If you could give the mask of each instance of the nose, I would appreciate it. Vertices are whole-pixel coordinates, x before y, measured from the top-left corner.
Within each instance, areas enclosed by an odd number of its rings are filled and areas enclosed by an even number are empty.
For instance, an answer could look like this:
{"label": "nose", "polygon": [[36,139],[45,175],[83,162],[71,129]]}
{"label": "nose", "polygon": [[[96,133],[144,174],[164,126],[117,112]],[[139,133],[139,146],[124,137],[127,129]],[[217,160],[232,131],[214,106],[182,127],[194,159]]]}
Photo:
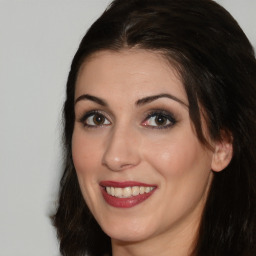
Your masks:
{"label": "nose", "polygon": [[109,169],[113,171],[121,171],[127,169],[132,168],[138,165],[140,161],[140,156],[139,152],[140,144],[139,134],[136,134],[136,131],[132,131],[131,129],[114,127],[107,140],[106,145],[105,151],[103,156],[102,163],[104,165]]}

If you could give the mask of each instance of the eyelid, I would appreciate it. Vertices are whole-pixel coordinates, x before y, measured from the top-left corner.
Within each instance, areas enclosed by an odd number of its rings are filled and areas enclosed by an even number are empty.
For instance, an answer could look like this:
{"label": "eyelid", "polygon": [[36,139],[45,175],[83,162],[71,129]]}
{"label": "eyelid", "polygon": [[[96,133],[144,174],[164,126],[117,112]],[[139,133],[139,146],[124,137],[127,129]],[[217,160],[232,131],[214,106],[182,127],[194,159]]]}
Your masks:
{"label": "eyelid", "polygon": [[[159,109],[152,109],[146,112],[144,115],[143,122],[142,120],[141,125],[147,128],[156,129],[161,129],[170,128],[176,124],[177,120],[176,115],[174,115],[171,111],[167,110],[161,108]],[[88,110],[83,112],[78,120],[84,127],[91,128],[97,128],[110,125],[114,123],[110,115],[103,110],[95,109],[91,109],[93,110]],[[94,125],[86,124],[86,120],[90,117],[97,114],[102,115],[109,123],[110,124]],[[157,117],[158,116],[162,116],[168,120],[169,122],[168,124],[160,125],[153,125],[145,124],[149,119],[153,117]]]}
{"label": "eyelid", "polygon": [[[155,129],[162,129],[169,128],[176,124],[177,123],[177,119],[176,119],[175,115],[168,111],[161,109],[155,109],[157,110],[152,110],[148,113],[147,113],[145,118],[143,120],[142,125],[146,127],[148,128]],[[158,116],[162,116],[166,118],[170,121],[170,124],[165,125],[161,126],[162,125],[157,126],[149,125],[143,125],[143,124],[151,118]]]}
{"label": "eyelid", "polygon": [[79,122],[83,124],[85,127],[92,128],[100,127],[109,125],[110,124],[105,125],[104,124],[102,125],[90,125],[85,123],[88,118],[94,115],[99,114],[97,115],[101,115],[105,118],[105,120],[106,118],[111,125],[111,119],[107,114],[100,110],[89,110],[91,111],[87,111],[84,113],[82,115],[79,119]]}

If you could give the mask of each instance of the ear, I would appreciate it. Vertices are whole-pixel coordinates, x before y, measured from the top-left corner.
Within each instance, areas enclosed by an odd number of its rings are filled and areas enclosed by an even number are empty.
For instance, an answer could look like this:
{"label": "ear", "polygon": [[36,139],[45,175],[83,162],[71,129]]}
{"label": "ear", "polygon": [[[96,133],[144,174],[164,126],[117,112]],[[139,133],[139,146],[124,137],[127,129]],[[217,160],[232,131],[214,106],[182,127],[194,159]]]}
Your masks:
{"label": "ear", "polygon": [[211,167],[213,171],[218,172],[222,171],[223,169],[227,167],[231,160],[233,155],[233,150],[232,139],[230,139],[230,136],[226,136],[220,141],[215,143],[214,150]]}

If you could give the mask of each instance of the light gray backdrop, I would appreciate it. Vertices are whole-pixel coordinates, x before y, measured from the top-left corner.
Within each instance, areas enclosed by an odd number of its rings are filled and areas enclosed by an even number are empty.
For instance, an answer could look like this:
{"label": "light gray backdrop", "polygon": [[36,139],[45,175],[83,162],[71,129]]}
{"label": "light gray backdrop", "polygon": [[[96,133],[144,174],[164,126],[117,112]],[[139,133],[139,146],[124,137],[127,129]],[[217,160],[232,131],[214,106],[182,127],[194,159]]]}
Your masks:
{"label": "light gray backdrop", "polygon": [[[110,0],[0,0],[0,158],[0,256],[59,256],[55,232],[50,223],[48,216],[54,207],[61,168],[61,149],[60,144],[61,132],[61,120],[60,115],[65,93],[65,84],[71,60],[83,35],[87,29],[105,8]],[[256,15],[256,2],[252,0],[219,0],[218,2],[228,9],[238,21],[253,44],[256,45]]]}

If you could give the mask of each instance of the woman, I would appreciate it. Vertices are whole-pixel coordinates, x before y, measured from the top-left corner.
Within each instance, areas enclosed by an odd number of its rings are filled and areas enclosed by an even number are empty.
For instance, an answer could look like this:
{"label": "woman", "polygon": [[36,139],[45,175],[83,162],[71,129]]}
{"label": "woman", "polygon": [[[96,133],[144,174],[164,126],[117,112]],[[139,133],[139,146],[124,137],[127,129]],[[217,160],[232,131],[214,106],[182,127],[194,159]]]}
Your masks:
{"label": "woman", "polygon": [[256,62],[252,47],[239,26],[229,13],[211,0],[133,0],[127,1],[115,0],[85,35],[73,60],[67,84],[67,96],[64,108],[66,161],[65,169],[61,182],[59,204],[54,220],[60,242],[60,249],[63,255],[145,255],[200,256],[255,255],[256,232],[256,113]]}

